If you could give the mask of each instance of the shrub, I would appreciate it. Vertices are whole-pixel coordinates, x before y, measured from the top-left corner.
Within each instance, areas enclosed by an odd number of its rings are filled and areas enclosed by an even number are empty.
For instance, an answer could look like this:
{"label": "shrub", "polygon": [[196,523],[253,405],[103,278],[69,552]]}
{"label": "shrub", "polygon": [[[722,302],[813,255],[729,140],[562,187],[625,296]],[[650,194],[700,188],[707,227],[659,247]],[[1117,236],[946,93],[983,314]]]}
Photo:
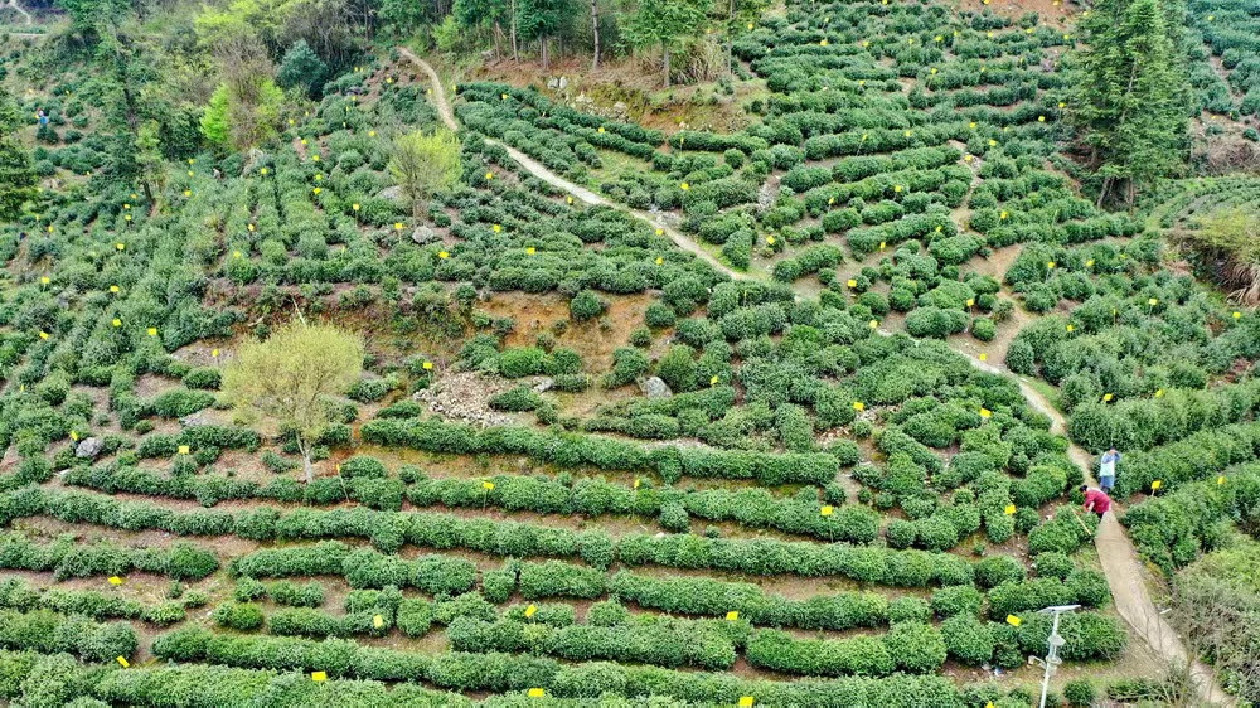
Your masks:
{"label": "shrub", "polygon": [[212,619],[221,626],[244,631],[251,631],[262,627],[264,623],[264,615],[261,608],[257,605],[252,603],[244,603],[232,602],[221,605],[212,612]]}

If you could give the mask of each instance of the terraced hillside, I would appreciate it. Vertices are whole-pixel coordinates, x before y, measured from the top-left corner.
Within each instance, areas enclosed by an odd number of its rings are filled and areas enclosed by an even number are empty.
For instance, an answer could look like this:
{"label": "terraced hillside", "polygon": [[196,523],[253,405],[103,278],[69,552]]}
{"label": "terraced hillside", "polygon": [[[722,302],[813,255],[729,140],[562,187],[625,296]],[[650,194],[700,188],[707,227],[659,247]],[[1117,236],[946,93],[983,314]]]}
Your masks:
{"label": "terraced hillside", "polygon": [[[176,99],[140,133],[134,171],[120,178],[131,85],[170,87],[126,62],[58,66],[52,59],[76,38],[9,38],[0,67],[42,186],[19,218],[1,225],[0,391],[0,698],[15,705],[258,706],[852,706],[1013,708],[1035,704],[1052,620],[1039,609],[1070,603],[1050,705],[1172,704],[1181,696],[1229,705],[1249,698],[1246,664],[1204,668],[1149,599],[1161,586],[1134,553],[1167,575],[1255,527],[1260,319],[1191,276],[1161,238],[1199,205],[1246,201],[1247,181],[1177,182],[1146,216],[1109,212],[1079,194],[1062,151],[1072,99],[1059,68],[1077,41],[1072,24],[948,4],[791,1],[746,24],[731,48],[750,126],[739,133],[654,129],[573,107],[553,92],[482,80],[443,85],[423,57],[381,39],[311,100],[278,103],[275,134],[249,150],[206,145],[207,119]],[[336,323],[367,346],[359,382],[325,401],[333,420],[314,441],[243,418],[223,383],[250,338],[265,339],[293,320]],[[448,125],[459,132],[459,185],[415,209],[400,191],[396,157],[405,135]],[[1127,529],[1077,509],[1097,455],[1115,444],[1126,452],[1116,496]],[[193,57],[191,48],[123,36],[133,56]],[[1165,677],[1171,661],[1189,666],[1189,688]]]}

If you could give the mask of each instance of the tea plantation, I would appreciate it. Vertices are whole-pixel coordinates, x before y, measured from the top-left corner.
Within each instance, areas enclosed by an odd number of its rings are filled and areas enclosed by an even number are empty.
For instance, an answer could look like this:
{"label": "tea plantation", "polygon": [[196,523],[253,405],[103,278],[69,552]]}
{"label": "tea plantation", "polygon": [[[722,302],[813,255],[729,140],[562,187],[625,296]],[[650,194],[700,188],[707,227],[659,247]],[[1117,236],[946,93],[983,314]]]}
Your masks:
{"label": "tea plantation", "polygon": [[[1124,141],[1094,140],[1099,105],[1081,90],[1102,15],[1169,35],[1181,72],[1179,111],[1197,129],[1224,121],[1242,146],[1253,119],[1256,7],[1210,0],[1108,0],[1094,4],[867,0],[716,5],[693,0],[604,3],[350,3],[316,0],[268,6],[240,3],[26,3],[42,32],[0,33],[0,702],[15,706],[412,706],[1016,708],[1039,705],[1053,606],[1065,606],[1047,705],[1252,705],[1255,634],[1195,640],[1221,616],[1255,620],[1260,583],[1235,569],[1253,562],[1260,519],[1260,323],[1255,282],[1256,178],[1185,164],[1157,175],[1103,156]],[[1107,518],[1081,511],[1081,484],[1096,486],[1098,456],[1114,446],[1124,454]],[[1151,635],[1167,625],[1188,635],[1184,652],[1204,660],[1187,679]],[[1181,593],[1179,579],[1230,583],[1232,604]],[[305,331],[321,333],[259,365],[261,352]],[[320,378],[348,350],[350,379],[330,388]]]}

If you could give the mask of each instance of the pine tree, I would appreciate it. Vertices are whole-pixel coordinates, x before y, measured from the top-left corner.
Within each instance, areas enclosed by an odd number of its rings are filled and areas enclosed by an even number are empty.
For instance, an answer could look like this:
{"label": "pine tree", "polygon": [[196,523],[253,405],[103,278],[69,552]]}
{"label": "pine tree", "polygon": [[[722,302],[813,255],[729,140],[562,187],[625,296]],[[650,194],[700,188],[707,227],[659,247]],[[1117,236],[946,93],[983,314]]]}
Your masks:
{"label": "pine tree", "polygon": [[1102,181],[1099,198],[1100,205],[1113,192],[1123,187],[1125,202],[1132,206],[1138,187],[1173,172],[1184,163],[1188,153],[1188,117],[1189,93],[1178,19],[1182,13],[1176,0],[1101,0],[1084,24],[1090,35],[1089,49],[1082,51],[1079,82],[1074,101],[1074,114],[1085,144],[1091,148],[1094,164]]}

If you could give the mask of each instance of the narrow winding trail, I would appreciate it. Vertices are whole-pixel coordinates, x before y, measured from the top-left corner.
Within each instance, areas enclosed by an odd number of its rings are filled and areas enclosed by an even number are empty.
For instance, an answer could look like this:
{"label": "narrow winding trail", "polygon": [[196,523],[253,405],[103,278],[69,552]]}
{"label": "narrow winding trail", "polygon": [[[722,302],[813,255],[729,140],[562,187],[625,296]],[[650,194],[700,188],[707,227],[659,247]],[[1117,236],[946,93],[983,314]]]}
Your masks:
{"label": "narrow winding trail", "polygon": [[[1144,578],[1144,567],[1134,546],[1116,517],[1114,512],[1104,517],[1098,528],[1095,544],[1117,611],[1148,646],[1172,666],[1181,668],[1188,667],[1188,654],[1182,641],[1151,600]],[[1051,418],[1051,432],[1067,436],[1064,416],[1040,393],[1019,376],[1005,368],[980,361],[973,356],[960,352],[977,368],[992,373],[1015,378],[1026,401],[1034,408]],[[1237,705],[1233,697],[1225,693],[1216,681],[1214,672],[1196,659],[1189,663],[1189,670],[1198,699],[1209,704],[1231,707]],[[1093,457],[1084,449],[1069,441],[1068,457],[1085,471],[1088,480],[1095,483]]]}
{"label": "narrow winding trail", "polygon": [[[498,140],[487,137],[486,142],[502,147],[522,168],[536,177],[566,192],[586,204],[613,207],[630,214],[654,227],[660,234],[668,236],[678,247],[695,255],[716,270],[735,280],[748,280],[753,278],[748,274],[733,270],[724,264],[694,241],[666,225],[658,216],[645,211],[625,208],[587,189],[558,176],[542,165],[518,150]],[[452,131],[458,130],[458,124],[447,100],[445,91],[435,70],[425,61],[406,48],[399,48],[400,54],[421,68],[427,75],[433,89],[432,96],[442,121]]]}
{"label": "narrow winding trail", "polygon": [[[1100,524],[1095,543],[1117,611],[1151,649],[1174,667],[1186,667],[1189,659],[1184,644],[1154,605],[1143,578],[1144,570],[1134,546],[1113,514],[1108,514]],[[587,204],[608,206],[621,209],[648,223],[669,236],[679,247],[696,255],[719,271],[736,280],[751,280],[753,276],[733,270],[720,262],[690,239],[665,226],[650,213],[624,207],[564,179],[517,150],[488,137],[486,141],[500,146],[529,173],[567,192]],[[1064,417],[1047,399],[1024,380],[1003,367],[981,361],[974,355],[952,345],[953,349],[979,370],[1015,378],[1026,401],[1052,420],[1052,432],[1067,436]],[[1233,708],[1237,703],[1220,688],[1212,671],[1195,659],[1189,666],[1198,698],[1203,702]],[[432,96],[442,120],[450,130],[459,130],[438,75],[428,63],[405,48],[400,48],[400,54],[419,66],[428,76],[432,87]],[[1069,444],[1068,456],[1084,469],[1092,481],[1093,460],[1090,454],[1075,444]]]}

